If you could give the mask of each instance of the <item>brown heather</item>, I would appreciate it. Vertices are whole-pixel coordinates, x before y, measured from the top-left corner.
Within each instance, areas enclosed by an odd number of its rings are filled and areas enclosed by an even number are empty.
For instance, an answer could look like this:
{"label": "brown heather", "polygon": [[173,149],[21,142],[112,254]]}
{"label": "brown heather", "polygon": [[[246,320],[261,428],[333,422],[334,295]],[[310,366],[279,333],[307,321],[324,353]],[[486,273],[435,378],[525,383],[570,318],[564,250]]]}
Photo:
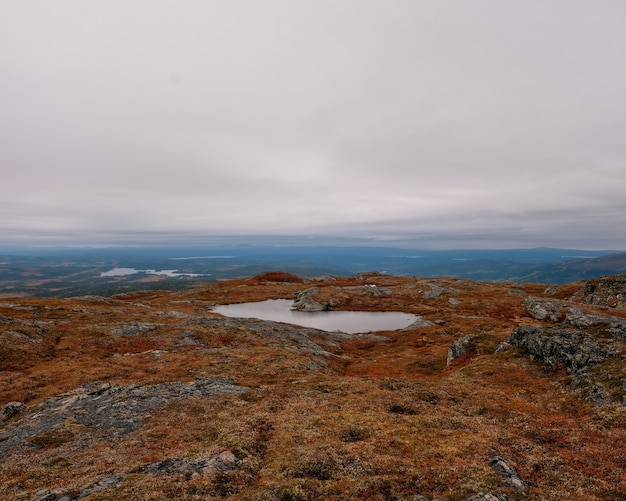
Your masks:
{"label": "brown heather", "polygon": [[[250,279],[223,282],[184,292],[142,292],[103,298],[45,299],[30,298],[2,299],[0,312],[0,406],[15,400],[26,404],[26,410],[0,424],[0,446],[20,423],[36,419],[37,404],[92,382],[142,386],[220,376],[251,390],[208,397],[194,396],[145,412],[141,427],[128,433],[108,436],[68,419],[62,428],[35,434],[21,447],[8,450],[0,463],[0,500],[70,499],[109,500],[207,499],[272,500],[354,499],[358,500],[465,499],[483,491],[507,496],[512,500],[626,500],[626,408],[621,401],[626,372],[623,358],[613,358],[593,368],[593,375],[614,393],[612,402],[590,403],[587,387],[562,368],[548,370],[517,347],[496,353],[495,348],[519,325],[557,325],[531,318],[524,306],[526,296],[546,297],[546,286],[538,284],[485,283],[447,279],[418,279],[373,275],[305,283],[291,274],[271,273]],[[378,297],[341,288],[339,309],[412,312],[433,323],[429,326],[379,333],[389,341],[361,335],[338,340],[319,333],[308,336],[332,355],[316,354],[291,338],[248,328],[245,323],[204,323],[196,319],[219,317],[210,312],[212,305],[277,298],[292,298],[303,288],[318,286],[322,298],[337,297],[340,288],[371,284],[390,289],[392,294]],[[222,471],[206,467],[200,471],[166,468],[159,462],[192,462],[226,452],[236,457],[236,467]],[[518,491],[488,465],[493,456],[506,457],[528,486]],[[446,367],[449,344],[467,335],[473,335],[470,350]],[[551,290],[550,299],[568,301],[584,284],[578,283]],[[587,314],[626,316],[626,311],[576,304]],[[85,490],[118,474],[118,480],[89,494]],[[148,471],[147,465],[161,464],[161,471]],[[623,340],[611,344],[624,354]],[[134,332],[120,334],[122,327],[134,326]]]}

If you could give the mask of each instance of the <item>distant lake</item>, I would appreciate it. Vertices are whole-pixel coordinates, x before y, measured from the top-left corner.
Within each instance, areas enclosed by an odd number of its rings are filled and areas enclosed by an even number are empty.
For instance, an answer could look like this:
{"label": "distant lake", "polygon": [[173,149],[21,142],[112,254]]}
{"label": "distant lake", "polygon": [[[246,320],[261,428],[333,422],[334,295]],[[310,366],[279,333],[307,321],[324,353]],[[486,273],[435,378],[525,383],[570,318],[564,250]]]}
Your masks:
{"label": "distant lake", "polygon": [[189,260],[210,259],[231,259],[237,257],[233,255],[210,255],[208,256],[202,256],[180,257],[175,257],[169,258],[172,260]]}
{"label": "distant lake", "polygon": [[347,333],[361,333],[390,330],[404,329],[421,318],[413,314],[398,312],[371,312],[349,311],[330,311],[312,312],[292,311],[293,300],[280,299],[257,302],[244,303],[216,306],[212,311],[229,317],[244,318],[255,318],[272,321],[288,323],[329,331],[341,331]]}
{"label": "distant lake", "polygon": [[179,272],[176,270],[158,270],[149,269],[143,270],[132,268],[127,268],[117,267],[105,272],[100,273],[100,277],[107,277],[124,276],[141,273],[153,275],[162,275],[170,277],[178,277],[185,276],[189,277],[206,276],[206,275],[190,273]]}

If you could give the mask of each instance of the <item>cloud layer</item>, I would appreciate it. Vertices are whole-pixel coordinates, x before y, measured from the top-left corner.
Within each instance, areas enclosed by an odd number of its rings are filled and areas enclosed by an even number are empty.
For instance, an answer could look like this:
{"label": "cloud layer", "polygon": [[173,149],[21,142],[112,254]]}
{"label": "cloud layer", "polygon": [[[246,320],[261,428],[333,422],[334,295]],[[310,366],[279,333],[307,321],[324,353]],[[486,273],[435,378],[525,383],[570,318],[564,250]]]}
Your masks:
{"label": "cloud layer", "polygon": [[87,2],[62,0],[53,2],[4,1],[0,6],[0,161],[0,238],[6,242],[140,240],[143,234],[165,239],[218,234],[312,234],[380,238],[429,238],[447,246],[569,246],[585,248],[626,248],[626,59],[625,3],[618,1],[412,1],[333,0],[129,1]]}

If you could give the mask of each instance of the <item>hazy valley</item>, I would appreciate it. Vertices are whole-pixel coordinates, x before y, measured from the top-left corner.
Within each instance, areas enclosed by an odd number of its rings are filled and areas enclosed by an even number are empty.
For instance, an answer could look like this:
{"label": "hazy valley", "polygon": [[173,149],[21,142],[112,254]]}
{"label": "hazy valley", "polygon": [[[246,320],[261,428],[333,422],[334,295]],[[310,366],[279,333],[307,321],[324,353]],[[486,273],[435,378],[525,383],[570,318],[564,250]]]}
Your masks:
{"label": "hazy valley", "polygon": [[395,276],[416,277],[448,277],[494,281],[561,283],[626,272],[626,254],[608,251],[586,251],[566,249],[471,250],[435,251],[382,247],[359,247],[336,245],[312,246],[252,244],[203,247],[149,247],[62,249],[22,249],[0,252],[0,296],[68,297],[88,294],[105,295],[147,289],[181,290],[200,284],[253,276],[269,270],[280,270],[309,278],[326,274],[344,276],[367,271],[377,271]]}

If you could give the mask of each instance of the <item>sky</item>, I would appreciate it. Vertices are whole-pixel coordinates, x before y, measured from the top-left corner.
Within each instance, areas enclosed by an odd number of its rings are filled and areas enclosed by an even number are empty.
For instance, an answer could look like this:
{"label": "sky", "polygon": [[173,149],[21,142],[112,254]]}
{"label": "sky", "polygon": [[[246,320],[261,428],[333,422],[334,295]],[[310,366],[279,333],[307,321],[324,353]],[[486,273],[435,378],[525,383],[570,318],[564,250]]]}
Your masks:
{"label": "sky", "polygon": [[352,238],[375,242],[415,242],[424,247],[457,248],[555,247],[626,250],[626,2],[620,0],[71,0],[0,0],[0,244],[100,244],[195,240],[217,235],[263,235]]}

